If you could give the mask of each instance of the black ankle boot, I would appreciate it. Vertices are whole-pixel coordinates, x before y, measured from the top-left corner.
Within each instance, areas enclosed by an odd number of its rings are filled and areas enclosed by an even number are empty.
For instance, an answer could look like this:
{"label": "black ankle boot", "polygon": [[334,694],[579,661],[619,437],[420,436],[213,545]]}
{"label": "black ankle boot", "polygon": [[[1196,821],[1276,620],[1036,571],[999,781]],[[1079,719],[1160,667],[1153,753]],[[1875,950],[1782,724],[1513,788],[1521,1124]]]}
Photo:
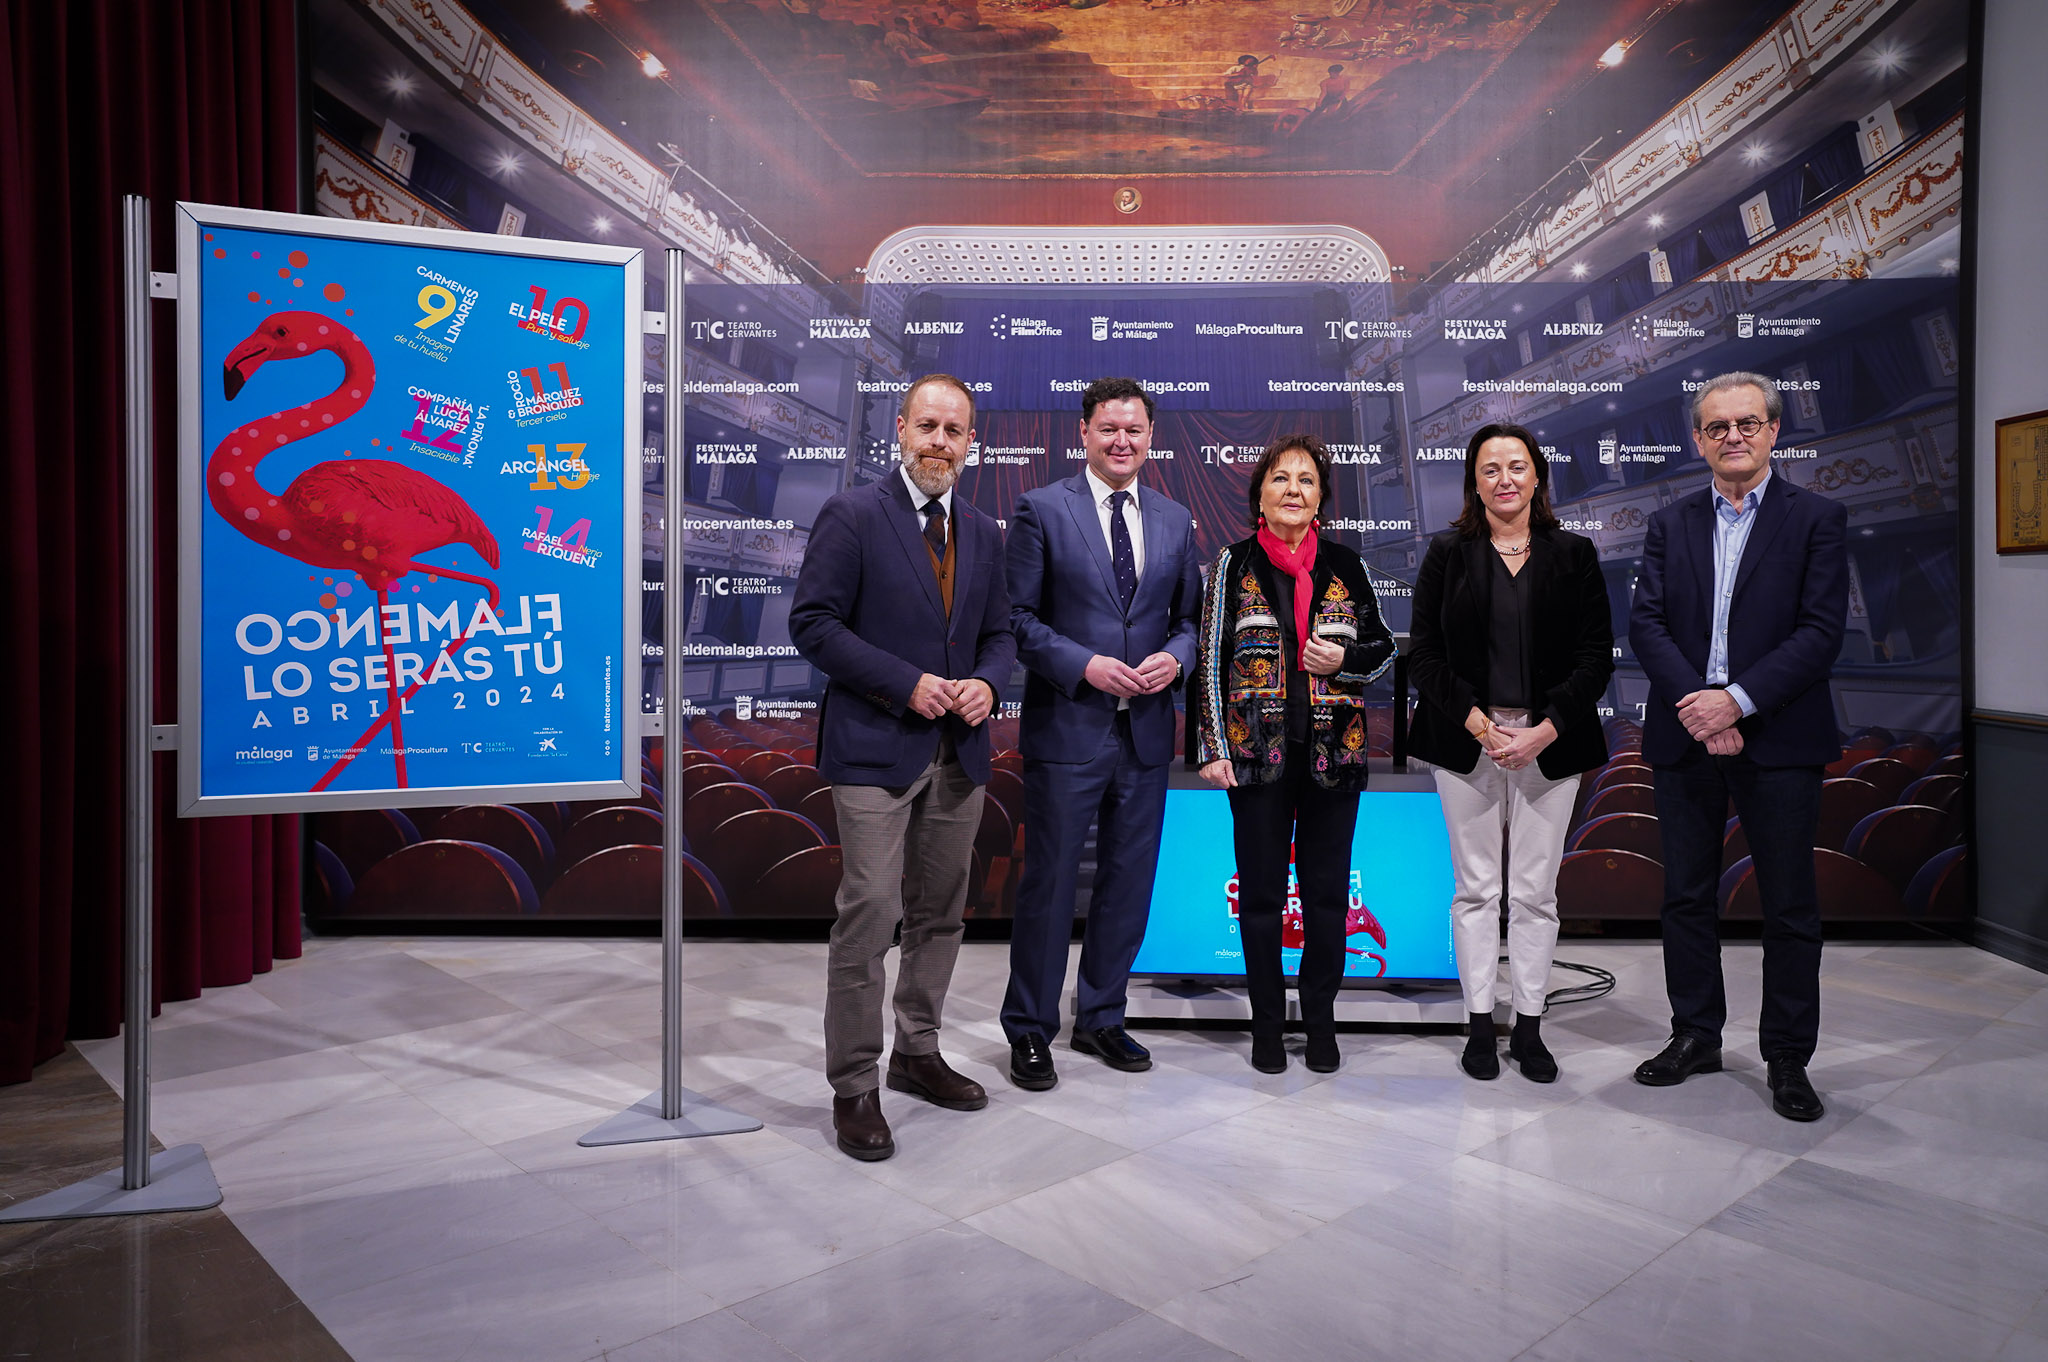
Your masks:
{"label": "black ankle boot", "polygon": [[1287,1056],[1283,1045],[1281,1028],[1277,1026],[1269,1027],[1255,1025],[1252,1034],[1251,1063],[1254,1068],[1263,1073],[1274,1074],[1284,1072],[1287,1066]]}
{"label": "black ankle boot", "polygon": [[1559,1073],[1558,1064],[1540,1039],[1540,1017],[1517,1013],[1508,1046],[1509,1057],[1519,1065],[1524,1076],[1534,1082],[1545,1083],[1555,1082]]}
{"label": "black ankle boot", "polygon": [[1334,1021],[1306,1023],[1305,1066],[1313,1072],[1324,1073],[1334,1072],[1340,1067],[1341,1059],[1337,1041]]}
{"label": "black ankle boot", "polygon": [[1491,1081],[1499,1076],[1500,1068],[1496,1044],[1496,1031],[1492,1013],[1469,1013],[1470,1022],[1468,1040],[1460,1060],[1461,1066],[1472,1078]]}

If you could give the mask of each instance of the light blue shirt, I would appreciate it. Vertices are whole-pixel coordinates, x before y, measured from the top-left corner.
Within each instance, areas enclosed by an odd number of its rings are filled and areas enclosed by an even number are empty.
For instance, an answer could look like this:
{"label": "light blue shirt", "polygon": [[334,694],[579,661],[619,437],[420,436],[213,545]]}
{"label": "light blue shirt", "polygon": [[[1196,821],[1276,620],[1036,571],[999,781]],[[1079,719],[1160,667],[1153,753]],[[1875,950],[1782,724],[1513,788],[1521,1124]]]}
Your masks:
{"label": "light blue shirt", "polygon": [[1714,612],[1705,680],[1711,685],[1723,686],[1745,716],[1755,714],[1756,706],[1741,686],[1730,684],[1727,635],[1731,605],[1743,552],[1758,517],[1758,509],[1772,476],[1768,469],[1763,479],[1745,495],[1739,507],[1728,500],[1716,487],[1710,500],[1714,513]]}

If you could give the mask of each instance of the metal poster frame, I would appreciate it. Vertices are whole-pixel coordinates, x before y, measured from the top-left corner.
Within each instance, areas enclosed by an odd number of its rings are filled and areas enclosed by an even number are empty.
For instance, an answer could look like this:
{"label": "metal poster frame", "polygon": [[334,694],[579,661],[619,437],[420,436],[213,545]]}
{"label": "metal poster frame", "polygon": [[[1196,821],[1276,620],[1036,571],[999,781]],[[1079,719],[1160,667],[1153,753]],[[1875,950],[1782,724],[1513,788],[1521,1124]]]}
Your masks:
{"label": "metal poster frame", "polygon": [[624,272],[624,309],[618,324],[624,347],[622,465],[618,494],[623,532],[636,535],[640,520],[643,381],[640,363],[645,303],[644,255],[641,249],[489,235],[182,202],[176,204],[178,304],[178,723],[177,815],[181,817],[456,805],[487,796],[494,803],[639,797],[642,739],[640,610],[642,567],[638,552],[615,554],[621,610],[618,780],[469,786],[448,785],[208,796],[202,789],[200,764],[202,591],[200,543],[204,509],[201,422],[201,235],[204,228],[221,227],[488,255],[616,266]]}

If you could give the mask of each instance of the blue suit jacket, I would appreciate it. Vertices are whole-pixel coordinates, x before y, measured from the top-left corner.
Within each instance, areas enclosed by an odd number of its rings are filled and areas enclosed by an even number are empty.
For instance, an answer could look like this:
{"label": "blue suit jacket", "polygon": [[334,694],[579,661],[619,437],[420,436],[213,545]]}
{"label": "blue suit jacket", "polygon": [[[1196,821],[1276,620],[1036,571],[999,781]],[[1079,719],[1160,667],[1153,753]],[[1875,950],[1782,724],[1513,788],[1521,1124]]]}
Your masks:
{"label": "blue suit jacket", "polygon": [[[1795,485],[1778,469],[1767,486],[1737,571],[1728,627],[1729,683],[1740,685],[1756,706],[1756,713],[1738,722],[1746,756],[1765,766],[1826,765],[1842,754],[1828,679],[1843,640],[1847,604],[1846,507]],[[1654,764],[1673,764],[1700,748],[1677,719],[1675,705],[1684,695],[1703,688],[1713,619],[1714,564],[1712,486],[1656,511],[1649,519],[1629,627],[1632,646],[1651,684],[1643,735],[1643,753]]]}
{"label": "blue suit jacket", "polygon": [[1015,661],[1015,648],[1003,575],[1001,534],[992,520],[956,493],[953,500],[955,575],[951,617],[946,616],[919,517],[901,475],[894,471],[874,483],[843,492],[826,501],[811,531],[790,611],[790,634],[801,655],[829,678],[819,730],[818,768],[832,784],[903,786],[914,780],[935,757],[942,727],[952,734],[961,767],[977,785],[987,782],[990,752],[987,724],[971,727],[952,713],[929,720],[906,707],[921,674],[985,680],[999,697]]}
{"label": "blue suit jacket", "polygon": [[[1006,555],[1008,587],[1019,654],[1028,670],[1021,716],[1021,743],[1027,758],[1078,763],[1096,755],[1115,720],[1119,700],[1083,680],[1085,665],[1098,652],[1134,666],[1152,653],[1166,651],[1180,662],[1183,675],[1194,667],[1201,588],[1189,510],[1149,485],[1140,489],[1139,501],[1145,564],[1128,613],[1120,605],[1109,548],[1085,473],[1024,493],[1009,523]],[[1174,754],[1173,686],[1155,694],[1131,698],[1130,721],[1137,756],[1149,765],[1170,762]]]}

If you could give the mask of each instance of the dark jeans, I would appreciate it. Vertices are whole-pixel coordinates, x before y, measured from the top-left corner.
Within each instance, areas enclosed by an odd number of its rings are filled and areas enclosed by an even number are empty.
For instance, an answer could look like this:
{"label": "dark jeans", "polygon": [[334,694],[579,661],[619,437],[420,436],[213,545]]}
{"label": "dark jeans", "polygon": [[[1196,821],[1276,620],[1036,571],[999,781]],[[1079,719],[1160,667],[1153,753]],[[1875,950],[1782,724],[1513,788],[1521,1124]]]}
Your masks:
{"label": "dark jeans", "polygon": [[1763,992],[1759,1031],[1763,1056],[1809,1062],[1817,1043],[1822,936],[1813,855],[1820,810],[1821,767],[1761,767],[1744,756],[1714,757],[1701,750],[1680,763],[1655,768],[1655,799],[1664,855],[1663,949],[1674,1033],[1694,1033],[1718,1046],[1727,1011],[1720,957],[1717,897],[1728,803],[1732,797],[1750,847],[1763,914]]}
{"label": "dark jeans", "polygon": [[1350,861],[1359,795],[1328,791],[1313,781],[1305,744],[1289,742],[1281,778],[1273,783],[1229,789],[1239,887],[1239,922],[1254,1029],[1279,1029],[1285,1018],[1285,986],[1281,967],[1282,913],[1288,894],[1288,865],[1292,851],[1305,931],[1298,983],[1303,1021],[1313,1024],[1332,1022],[1335,997],[1343,976]]}

